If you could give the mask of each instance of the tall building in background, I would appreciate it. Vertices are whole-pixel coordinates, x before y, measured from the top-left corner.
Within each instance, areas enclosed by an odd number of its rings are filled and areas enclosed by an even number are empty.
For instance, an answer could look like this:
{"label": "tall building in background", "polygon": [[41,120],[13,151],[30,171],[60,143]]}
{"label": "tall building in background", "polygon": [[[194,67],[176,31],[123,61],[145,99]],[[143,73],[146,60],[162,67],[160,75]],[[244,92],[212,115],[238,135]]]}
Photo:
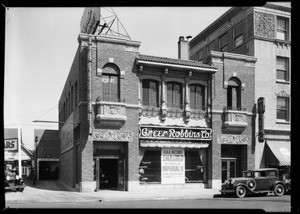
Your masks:
{"label": "tall building in background", "polygon": [[[221,62],[230,53],[243,54],[257,58],[255,65],[255,99],[257,103],[257,113],[255,135],[255,168],[270,167],[274,167],[279,168],[281,172],[290,170],[290,152],[291,143],[290,138],[291,104],[291,2],[270,2],[262,7],[235,7],[230,9],[189,42],[191,60],[203,61],[208,54],[212,51],[218,51],[223,52],[219,56]],[[228,80],[224,78],[222,87],[232,91],[227,93],[227,99],[231,99],[234,93],[238,93]],[[242,87],[247,87],[248,82],[244,82]],[[223,168],[223,159],[222,161],[222,170],[225,170],[225,163]]]}

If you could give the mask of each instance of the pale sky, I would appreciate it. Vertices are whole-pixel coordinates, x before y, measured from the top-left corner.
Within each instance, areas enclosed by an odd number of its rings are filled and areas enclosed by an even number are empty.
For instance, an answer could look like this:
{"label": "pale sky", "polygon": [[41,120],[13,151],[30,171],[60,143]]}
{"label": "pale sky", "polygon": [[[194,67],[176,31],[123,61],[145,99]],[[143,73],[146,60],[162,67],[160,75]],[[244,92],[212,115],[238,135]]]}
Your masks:
{"label": "pale sky", "polygon": [[[77,40],[80,30],[80,23],[84,8],[32,8],[18,7],[6,9],[5,47],[4,103],[4,128],[16,128],[18,123],[22,129],[23,142],[27,148],[33,149],[34,141],[33,129],[58,129],[58,124],[46,123],[32,123],[36,119],[41,120],[58,121],[58,102],[64,85],[72,64],[78,44]],[[142,42],[139,50],[142,54],[173,58],[178,58],[178,48],[177,43],[180,36],[190,36],[194,37],[229,9],[229,7],[114,7],[113,9],[132,40]]]}

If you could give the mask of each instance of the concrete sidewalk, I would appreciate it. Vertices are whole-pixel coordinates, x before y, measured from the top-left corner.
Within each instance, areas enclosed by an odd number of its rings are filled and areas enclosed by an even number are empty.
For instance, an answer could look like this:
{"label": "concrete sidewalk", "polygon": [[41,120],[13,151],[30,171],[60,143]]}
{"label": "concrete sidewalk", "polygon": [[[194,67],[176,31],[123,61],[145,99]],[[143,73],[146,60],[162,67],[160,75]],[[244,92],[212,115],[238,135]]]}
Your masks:
{"label": "concrete sidewalk", "polygon": [[23,192],[9,192],[5,193],[5,199],[7,203],[37,203],[35,202],[44,203],[58,203],[62,202],[66,203],[83,202],[87,201],[91,202],[110,201],[127,201],[150,200],[164,200],[171,199],[169,200],[182,199],[189,199],[212,198],[216,195],[220,194],[219,190],[213,189],[189,189],[167,190],[152,190],[140,192],[117,191],[111,190],[101,190],[97,192],[77,192],[76,190],[69,187],[58,181],[38,181],[35,187],[30,184],[28,184]]}

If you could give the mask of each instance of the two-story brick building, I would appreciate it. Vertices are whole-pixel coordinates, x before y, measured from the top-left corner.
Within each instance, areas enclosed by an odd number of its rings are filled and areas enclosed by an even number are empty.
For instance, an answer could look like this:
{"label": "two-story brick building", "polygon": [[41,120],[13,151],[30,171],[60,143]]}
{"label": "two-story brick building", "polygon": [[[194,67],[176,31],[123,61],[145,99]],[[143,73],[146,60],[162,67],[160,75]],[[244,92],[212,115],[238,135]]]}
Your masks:
{"label": "two-story brick building", "polygon": [[[253,167],[254,161],[252,140],[254,93],[254,58],[241,55],[214,53],[208,56],[205,63],[188,60],[188,42],[181,36],[178,43],[180,60],[139,54],[138,49],[141,43],[130,39],[88,34],[80,34],[78,38],[79,45],[59,102],[59,119],[60,123],[59,130],[61,147],[60,162],[60,180],[83,191],[92,191],[104,189],[113,189],[130,191],[166,188],[219,188],[221,181],[221,157],[226,161],[226,172],[232,170],[232,163],[234,159],[234,169],[237,176],[242,170]],[[248,108],[242,112],[235,112],[236,107]],[[229,83],[226,88],[223,84],[223,78]],[[230,95],[231,103],[225,98]],[[235,139],[228,143],[228,138]],[[224,109],[224,105],[232,107]]]}

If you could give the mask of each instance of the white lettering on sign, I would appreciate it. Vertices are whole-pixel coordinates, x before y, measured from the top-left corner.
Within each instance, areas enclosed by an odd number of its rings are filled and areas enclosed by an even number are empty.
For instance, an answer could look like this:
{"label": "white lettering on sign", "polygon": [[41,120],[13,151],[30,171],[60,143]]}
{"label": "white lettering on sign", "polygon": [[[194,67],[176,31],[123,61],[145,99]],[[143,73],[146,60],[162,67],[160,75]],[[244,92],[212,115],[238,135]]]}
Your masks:
{"label": "white lettering on sign", "polygon": [[94,138],[92,139],[98,140],[115,141],[132,141],[133,139],[133,135],[131,131],[123,131],[125,132],[118,131],[102,130],[100,131],[94,132],[92,136]]}
{"label": "white lettering on sign", "polygon": [[195,140],[211,140],[212,130],[208,128],[202,129],[201,128],[197,129],[192,129],[176,128],[172,128],[152,127],[140,127],[140,138],[146,138],[167,139],[174,139]]}
{"label": "white lettering on sign", "polygon": [[13,151],[17,150],[18,144],[18,139],[16,138],[12,139],[5,139],[4,141],[4,145],[5,151]]}

